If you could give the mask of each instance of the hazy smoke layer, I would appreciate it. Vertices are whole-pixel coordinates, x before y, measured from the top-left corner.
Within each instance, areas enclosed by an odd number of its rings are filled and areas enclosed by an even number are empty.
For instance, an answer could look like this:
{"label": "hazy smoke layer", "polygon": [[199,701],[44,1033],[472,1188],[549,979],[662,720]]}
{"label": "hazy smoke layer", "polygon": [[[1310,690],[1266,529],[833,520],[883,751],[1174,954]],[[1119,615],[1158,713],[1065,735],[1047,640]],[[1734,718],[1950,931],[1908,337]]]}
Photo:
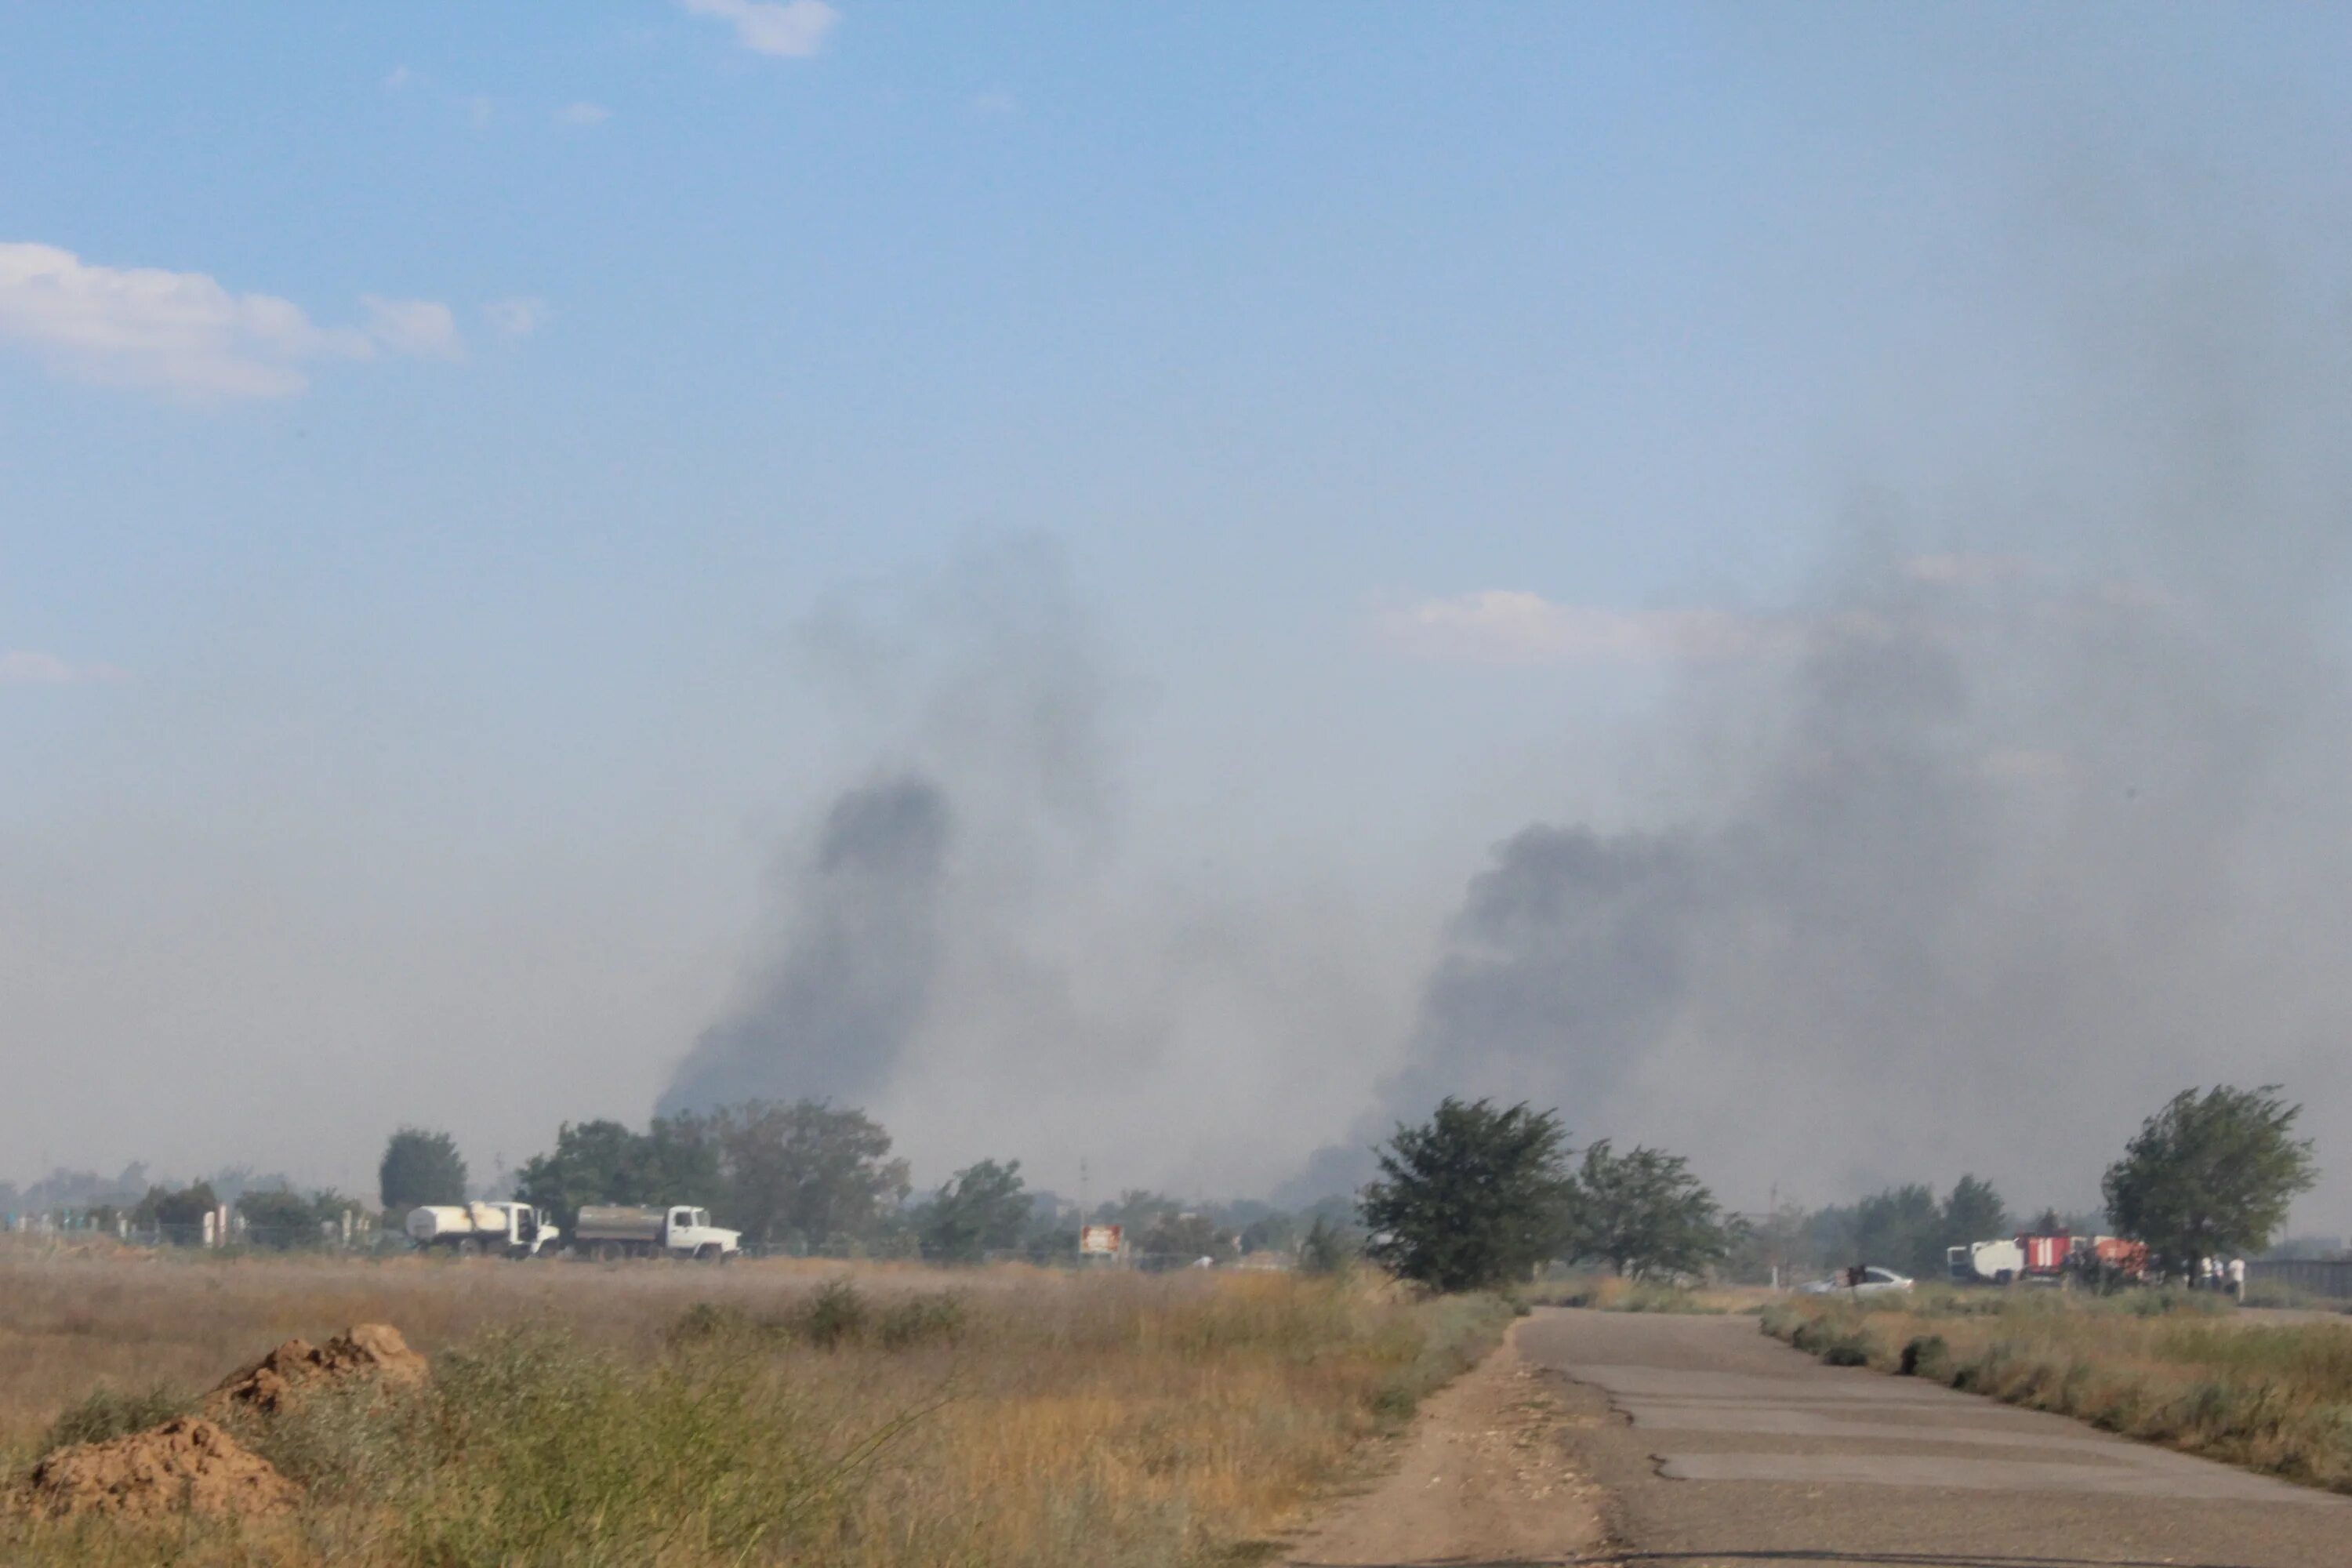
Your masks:
{"label": "hazy smoke layer", "polygon": [[1893,1181],[1990,1173],[2016,1203],[2083,1202],[2138,1120],[2183,1086],[2279,1081],[2303,1101],[2328,1177],[2311,1211],[2351,1196],[2352,884],[2352,709],[2341,662],[2352,473],[2331,427],[2352,404],[2352,368],[2209,269],[2133,298],[2112,287],[2094,347],[2102,381],[2042,402],[2066,418],[2017,433],[1991,479],[1969,475],[1973,515],[1906,521],[1881,508],[1810,600],[1775,614],[1744,667],[1692,673],[1659,721],[1659,775],[1628,782],[1680,824],[1635,830],[1531,826],[1499,842],[1449,926],[1405,1055],[1349,1141],[1318,1155],[1288,1196],[1346,1189],[1370,1173],[1364,1145],[1450,1091],[1558,1104],[1580,1135],[1646,1139],[1692,1154],[1735,1204],[1760,1207],[1770,1190],[1822,1201]]}
{"label": "hazy smoke layer", "polygon": [[[1993,1173],[2020,1202],[2084,1198],[2137,1118],[2189,1083],[2280,1080],[2311,1102],[2311,1128],[2340,1162],[2352,1156],[2341,1044],[2352,1032],[2352,994],[2338,958],[2351,939],[2352,807],[2341,787],[2352,702],[2284,600],[2107,584],[2072,589],[2022,566],[1913,559],[1860,576],[1812,617],[1806,651],[1786,670],[1757,670],[1691,699],[1681,754],[1695,774],[1728,774],[1713,822],[1657,834],[1530,827],[1504,841],[1471,887],[1426,992],[1406,1066],[1386,1081],[1368,1137],[1453,1091],[1559,1104],[1581,1131],[1646,1138],[1690,1152],[1743,1203],[1759,1204],[1772,1184],[1825,1198],[1892,1180]],[[1310,1172],[1309,1186],[1361,1179],[1361,1156],[1336,1150]]]}
{"label": "hazy smoke layer", "polygon": [[657,1108],[664,1114],[753,1100],[858,1099],[887,1082],[925,1011],[940,963],[942,884],[952,825],[946,797],[929,780],[909,774],[852,788],[831,805],[814,856],[792,874],[786,897],[791,921],[781,951],[754,979],[738,1011],[706,1031],[681,1064]]}

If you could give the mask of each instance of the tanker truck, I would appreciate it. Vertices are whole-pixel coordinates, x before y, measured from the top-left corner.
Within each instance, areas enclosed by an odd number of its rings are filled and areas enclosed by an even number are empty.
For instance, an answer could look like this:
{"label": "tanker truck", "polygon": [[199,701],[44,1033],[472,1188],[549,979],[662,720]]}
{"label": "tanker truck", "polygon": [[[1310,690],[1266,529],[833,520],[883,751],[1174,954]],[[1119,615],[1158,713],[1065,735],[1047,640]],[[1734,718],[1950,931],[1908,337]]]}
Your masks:
{"label": "tanker truck", "polygon": [[574,1228],[575,1249],[602,1262],[625,1258],[690,1258],[711,1261],[727,1261],[740,1254],[740,1232],[712,1226],[708,1210],[684,1205],[656,1207],[613,1205],[583,1205]]}
{"label": "tanker truck", "polygon": [[421,1247],[443,1247],[465,1258],[491,1253],[515,1258],[530,1258],[553,1247],[561,1229],[548,1220],[547,1211],[522,1203],[478,1201],[460,1205],[425,1205],[412,1210],[405,1222],[405,1234]]}

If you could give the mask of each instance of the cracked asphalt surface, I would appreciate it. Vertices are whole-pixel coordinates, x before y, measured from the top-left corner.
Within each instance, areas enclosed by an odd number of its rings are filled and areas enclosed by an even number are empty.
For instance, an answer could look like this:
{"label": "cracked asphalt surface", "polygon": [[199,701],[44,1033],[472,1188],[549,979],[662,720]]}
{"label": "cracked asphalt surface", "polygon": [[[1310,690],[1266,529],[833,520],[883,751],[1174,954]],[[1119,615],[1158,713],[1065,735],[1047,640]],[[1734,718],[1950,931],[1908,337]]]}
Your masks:
{"label": "cracked asphalt surface", "polygon": [[1838,1564],[1949,1568],[2070,1568],[2090,1564],[2179,1568],[2352,1568],[2352,1500],[2111,1436],[2070,1420],[1864,1369],[1830,1367],[1763,1335],[1752,1317],[1699,1317],[1544,1310],[1517,1327],[1518,1354],[1563,1378],[1564,1442],[1587,1479],[1603,1489],[1609,1546],[1587,1561],[1685,1565]]}

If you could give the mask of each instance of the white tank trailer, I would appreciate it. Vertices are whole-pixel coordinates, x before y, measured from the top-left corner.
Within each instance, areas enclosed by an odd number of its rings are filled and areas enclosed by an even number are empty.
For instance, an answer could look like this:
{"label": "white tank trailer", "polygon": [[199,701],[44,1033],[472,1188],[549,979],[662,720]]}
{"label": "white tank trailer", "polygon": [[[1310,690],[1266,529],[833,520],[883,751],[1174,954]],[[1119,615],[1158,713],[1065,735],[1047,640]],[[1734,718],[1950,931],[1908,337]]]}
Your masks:
{"label": "white tank trailer", "polygon": [[712,1226],[708,1211],[687,1205],[655,1207],[614,1205],[584,1205],[579,1210],[573,1238],[576,1249],[593,1258],[606,1261],[625,1258],[670,1258],[725,1261],[740,1254],[740,1232]]}
{"label": "white tank trailer", "polygon": [[478,1201],[461,1205],[425,1205],[410,1211],[404,1231],[421,1248],[441,1247],[466,1257],[495,1254],[520,1259],[552,1251],[561,1232],[549,1219],[546,1211],[522,1203]]}

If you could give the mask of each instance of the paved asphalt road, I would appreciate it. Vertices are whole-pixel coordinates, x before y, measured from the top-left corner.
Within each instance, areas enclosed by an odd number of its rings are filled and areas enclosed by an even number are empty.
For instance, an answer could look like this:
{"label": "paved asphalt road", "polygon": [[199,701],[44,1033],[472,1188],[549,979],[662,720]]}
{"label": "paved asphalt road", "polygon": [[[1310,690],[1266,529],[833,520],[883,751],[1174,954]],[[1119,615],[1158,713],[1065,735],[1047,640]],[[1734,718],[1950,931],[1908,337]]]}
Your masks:
{"label": "paved asphalt road", "polygon": [[1613,1562],[1682,1565],[1840,1564],[1951,1568],[2069,1568],[2090,1564],[2172,1565],[2176,1568],[2352,1568],[2352,1501],[2109,1436],[2074,1422],[1864,1369],[1830,1368],[1761,1334],[1754,1319],[1549,1310],[1520,1324],[1516,1343],[1529,1363],[1567,1374],[1571,1457],[1605,1492]]}

